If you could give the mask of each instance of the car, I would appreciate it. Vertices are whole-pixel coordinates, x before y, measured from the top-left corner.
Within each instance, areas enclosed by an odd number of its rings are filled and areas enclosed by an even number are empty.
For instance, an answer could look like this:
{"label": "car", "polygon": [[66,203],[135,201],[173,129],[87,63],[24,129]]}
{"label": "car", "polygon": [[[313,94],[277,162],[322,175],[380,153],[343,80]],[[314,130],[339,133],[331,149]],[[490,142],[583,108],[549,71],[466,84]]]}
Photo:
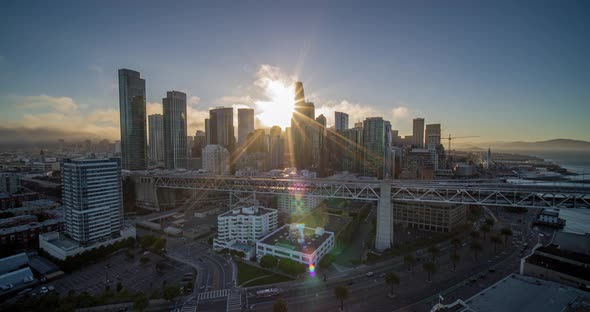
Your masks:
{"label": "car", "polygon": [[372,272],[367,272],[366,275],[368,277],[370,277],[374,275],[374,273]]}
{"label": "car", "polygon": [[47,287],[43,286],[42,288],[41,286],[40,293],[43,294],[44,294],[48,292],[49,291]]}
{"label": "car", "polygon": [[386,273],[381,273],[380,272],[379,277],[381,277],[381,278],[386,276]]}
{"label": "car", "polygon": [[55,287],[53,286],[49,286],[47,287],[48,291],[54,291],[55,289]]}

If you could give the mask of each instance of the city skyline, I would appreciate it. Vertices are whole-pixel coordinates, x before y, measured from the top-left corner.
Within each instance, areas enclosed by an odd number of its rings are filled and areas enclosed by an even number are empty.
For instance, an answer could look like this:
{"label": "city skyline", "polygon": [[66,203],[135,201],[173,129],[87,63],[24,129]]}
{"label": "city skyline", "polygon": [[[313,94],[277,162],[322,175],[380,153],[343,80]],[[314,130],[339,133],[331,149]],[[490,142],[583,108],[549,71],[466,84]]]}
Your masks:
{"label": "city skyline", "polygon": [[[250,107],[255,109],[256,128],[274,126],[260,121],[273,120],[284,129],[292,114],[276,105],[276,98],[287,98],[285,88],[296,80],[305,82],[308,100],[315,104],[317,115],[326,115],[328,127],[334,125],[334,110],[350,114],[350,124],[372,117],[384,117],[402,136],[412,134],[412,118],[424,117],[427,124],[442,123],[442,135],[477,135],[481,141],[533,141],[560,138],[589,140],[587,79],[589,46],[584,30],[588,24],[588,5],[579,1],[563,5],[534,2],[536,6],[506,3],[490,8],[482,4],[461,3],[452,9],[434,5],[426,9],[406,4],[389,4],[381,12],[365,7],[333,9],[325,6],[301,15],[305,5],[272,7],[273,11],[283,12],[277,17],[268,15],[271,9],[254,5],[240,13],[230,12],[211,6],[196,12],[188,5],[182,7],[189,13],[210,15],[201,20],[187,18],[167,26],[166,30],[187,31],[188,37],[171,36],[181,40],[182,50],[171,52],[149,47],[166,32],[144,22],[127,30],[122,25],[99,27],[72,27],[90,8],[73,5],[66,8],[38,7],[19,10],[19,4],[9,4],[4,12],[23,12],[16,16],[2,16],[7,24],[0,32],[8,40],[20,36],[14,45],[0,48],[0,131],[4,138],[25,141],[35,138],[96,138],[119,139],[119,114],[117,106],[116,70],[123,67],[138,70],[146,81],[147,115],[161,112],[161,93],[173,89],[187,93],[188,134],[203,129],[208,110],[216,106]],[[115,6],[100,6],[90,18],[93,23],[116,12]],[[257,39],[243,27],[236,33],[245,37],[237,40],[229,28],[246,21],[261,39]],[[305,26],[293,27],[276,21],[296,15],[304,16]],[[203,26],[215,17],[232,22],[218,29]],[[136,27],[144,27],[151,39],[129,37]],[[147,17],[159,10],[159,6],[145,6],[137,14]],[[230,41],[244,53],[215,53],[227,48]],[[22,34],[17,18],[31,21]],[[358,40],[353,46],[343,39],[346,33]],[[557,22],[547,26],[543,20],[549,13]],[[45,12],[39,19],[26,19],[37,10]],[[429,22],[416,23],[417,17],[428,17]],[[66,30],[56,35],[50,32],[57,27]],[[195,41],[215,44],[194,46]],[[365,23],[372,17],[379,17],[375,23]],[[454,20],[461,16],[462,29]],[[447,43],[441,35],[451,33]],[[502,19],[502,27],[493,22]],[[71,21],[63,16],[77,16]],[[117,53],[108,52],[118,46]],[[335,55],[327,62],[326,55]]]}

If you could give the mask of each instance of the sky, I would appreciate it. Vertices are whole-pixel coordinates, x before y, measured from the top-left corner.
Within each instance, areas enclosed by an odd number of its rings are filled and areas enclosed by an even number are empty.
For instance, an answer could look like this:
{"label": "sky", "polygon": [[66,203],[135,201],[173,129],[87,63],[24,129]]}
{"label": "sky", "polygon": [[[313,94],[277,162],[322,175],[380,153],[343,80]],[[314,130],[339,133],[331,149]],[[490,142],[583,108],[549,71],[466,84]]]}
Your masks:
{"label": "sky", "polygon": [[[278,81],[287,85],[295,80],[303,81],[307,98],[315,103],[317,115],[324,113],[332,125],[335,110],[349,112],[351,124],[367,117],[382,116],[404,135],[411,135],[411,118],[424,117],[427,123],[442,123],[443,136],[479,136],[476,140],[529,141],[563,138],[590,140],[590,3],[586,1],[402,1],[371,2],[325,1],[175,1],[161,2],[139,1],[1,1],[0,6],[0,142],[83,137],[118,139],[119,129],[117,69],[128,68],[139,71],[146,80],[148,113],[161,112],[161,100],[170,89],[187,92],[189,133],[202,129],[209,108],[220,106],[255,107],[259,126],[266,127],[269,114],[281,114],[268,89],[269,82]],[[271,118],[289,121],[290,112],[285,108],[284,116]]]}

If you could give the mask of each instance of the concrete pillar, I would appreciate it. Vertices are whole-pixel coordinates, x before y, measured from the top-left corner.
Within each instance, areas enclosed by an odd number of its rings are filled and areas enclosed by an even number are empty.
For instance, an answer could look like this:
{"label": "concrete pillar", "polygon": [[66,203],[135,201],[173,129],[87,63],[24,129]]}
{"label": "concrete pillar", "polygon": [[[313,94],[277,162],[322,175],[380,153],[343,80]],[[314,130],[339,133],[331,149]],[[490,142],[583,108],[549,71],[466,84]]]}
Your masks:
{"label": "concrete pillar", "polygon": [[378,251],[382,251],[391,247],[393,243],[393,208],[391,198],[391,180],[383,180],[380,187],[380,198],[378,202],[377,213],[377,223],[376,234],[375,249]]}

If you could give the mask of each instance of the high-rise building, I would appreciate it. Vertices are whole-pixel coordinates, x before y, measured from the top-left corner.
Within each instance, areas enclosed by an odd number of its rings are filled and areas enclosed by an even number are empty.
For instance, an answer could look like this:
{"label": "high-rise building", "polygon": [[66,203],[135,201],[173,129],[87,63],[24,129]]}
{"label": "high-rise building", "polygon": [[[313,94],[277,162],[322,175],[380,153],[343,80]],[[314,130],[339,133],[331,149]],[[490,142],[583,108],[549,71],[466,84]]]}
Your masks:
{"label": "high-rise building", "polygon": [[295,163],[293,164],[298,170],[303,169],[314,169],[314,140],[319,143],[319,139],[314,138],[319,134],[315,120],[315,105],[311,102],[306,102],[305,99],[303,85],[301,82],[295,82],[295,110],[291,122],[291,130],[294,159]]}
{"label": "high-rise building", "polygon": [[345,130],[349,128],[349,115],[345,113],[341,112],[335,112],[335,129],[338,130]]}
{"label": "high-rise building", "polygon": [[424,146],[424,118],[417,118],[413,119],[413,131],[412,135],[413,139],[413,145],[418,148],[423,148]]}
{"label": "high-rise building", "polygon": [[436,149],[441,143],[441,125],[439,124],[430,124],[426,125],[425,135],[426,139],[426,147],[429,149]]}
{"label": "high-rise building", "polygon": [[218,145],[208,145],[203,148],[202,152],[203,162],[203,169],[213,174],[218,175],[226,175],[230,174],[230,154],[227,149],[222,146]]}
{"label": "high-rise building", "polygon": [[206,145],[206,137],[204,132],[198,129],[194,138],[193,146],[191,154],[193,158],[197,158],[202,156],[202,150]]}
{"label": "high-rise building", "polygon": [[352,128],[350,129],[346,129],[341,131],[342,136],[345,138],[343,146],[344,151],[341,153],[342,165],[342,170],[352,172],[358,172],[360,171],[363,153],[362,139],[363,133],[362,129],[356,128]]}
{"label": "high-rise building", "polygon": [[228,150],[231,154],[234,150],[235,145],[235,141],[233,119],[233,108],[229,107],[230,108],[216,108],[210,110],[209,127],[210,134],[208,139],[210,140],[209,144],[216,145],[220,145]]}
{"label": "high-rise building", "polygon": [[122,204],[121,171],[119,159],[113,158],[109,159],[65,159],[62,170],[63,180],[63,193],[62,198],[65,209],[65,232],[74,240],[84,245],[107,239],[121,230],[122,214]]}
{"label": "high-rise building", "polygon": [[248,135],[254,131],[254,109],[248,108],[239,108],[238,111],[238,144],[241,145],[245,143]]}
{"label": "high-rise building", "polygon": [[366,119],[363,124],[363,136],[362,140],[364,149],[363,166],[363,174],[380,178],[386,178],[391,176],[392,163],[391,150],[391,125],[389,121],[385,121],[380,117],[372,117]]}
{"label": "high-rise building", "polygon": [[169,169],[187,168],[187,159],[188,155],[187,148],[187,113],[186,94],[178,91],[167,91],[167,98],[163,98],[164,140],[164,153],[165,167]]}
{"label": "high-rise building", "polygon": [[316,118],[316,122],[325,128],[327,124],[327,122],[326,117],[322,114],[321,114]]}
{"label": "high-rise building", "polygon": [[282,159],[284,151],[283,150],[283,143],[281,139],[281,128],[278,126],[274,126],[270,129],[269,140],[269,153],[270,158],[269,165],[270,169],[282,169]]}
{"label": "high-rise building", "polygon": [[8,194],[17,193],[20,189],[20,177],[18,174],[5,172],[6,173],[0,173],[0,192],[5,193],[10,193]]}
{"label": "high-rise building", "polygon": [[206,118],[204,123],[205,125],[205,145],[207,145],[211,144],[210,136],[211,132],[210,127],[210,119]]}
{"label": "high-rise building", "polygon": [[150,160],[157,162],[164,161],[164,120],[162,114],[154,114],[148,116],[149,130],[149,156]]}
{"label": "high-rise building", "polygon": [[147,140],[146,117],[146,97],[145,80],[141,78],[139,72],[127,69],[119,69],[118,73],[119,77],[120,126],[121,132],[121,154],[122,168],[129,170],[143,170],[147,168]]}

